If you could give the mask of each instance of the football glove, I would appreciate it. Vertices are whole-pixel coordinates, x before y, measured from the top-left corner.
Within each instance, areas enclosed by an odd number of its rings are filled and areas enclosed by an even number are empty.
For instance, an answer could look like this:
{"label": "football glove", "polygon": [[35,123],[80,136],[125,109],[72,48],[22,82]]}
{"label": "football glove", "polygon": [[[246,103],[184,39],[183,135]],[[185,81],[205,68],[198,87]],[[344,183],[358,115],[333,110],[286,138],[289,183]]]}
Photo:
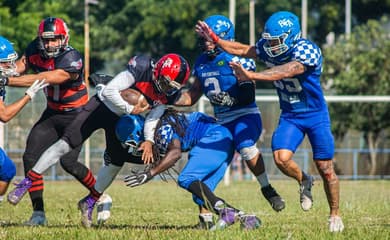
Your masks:
{"label": "football glove", "polygon": [[146,183],[153,178],[153,177],[148,169],[148,171],[144,171],[136,173],[134,171],[133,174],[129,175],[125,177],[124,181],[128,187],[136,187]]}
{"label": "football glove", "polygon": [[213,104],[223,106],[227,106],[231,107],[237,103],[237,100],[229,95],[229,93],[222,91],[217,94],[210,97],[210,102]]}
{"label": "football glove", "polygon": [[206,23],[202,21],[198,21],[198,22],[195,27],[195,30],[199,36],[207,40],[208,41],[212,42],[216,44],[220,39]]}
{"label": "football glove", "polygon": [[27,95],[32,99],[33,99],[37,92],[42,89],[49,85],[48,83],[45,83],[45,79],[41,80],[37,80],[26,90],[25,94]]}

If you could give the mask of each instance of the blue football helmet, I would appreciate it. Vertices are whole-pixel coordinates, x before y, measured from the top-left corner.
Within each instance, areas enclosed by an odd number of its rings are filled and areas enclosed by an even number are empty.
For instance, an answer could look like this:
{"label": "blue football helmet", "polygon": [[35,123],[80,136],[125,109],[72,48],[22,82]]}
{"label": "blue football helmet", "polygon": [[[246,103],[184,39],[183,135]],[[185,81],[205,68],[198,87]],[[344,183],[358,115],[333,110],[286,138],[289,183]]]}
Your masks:
{"label": "blue football helmet", "polygon": [[275,13],[269,17],[265,24],[264,31],[262,34],[262,38],[266,41],[263,47],[266,53],[271,57],[276,57],[281,55],[291,50],[301,36],[301,32],[299,20],[297,16],[290,12],[285,11],[281,11]]}
{"label": "blue football helmet", "polygon": [[[208,17],[203,21],[207,23],[207,24],[220,39],[231,41],[234,41],[235,33],[234,26],[232,22],[226,17],[222,15],[213,15]],[[220,49],[216,47],[213,49],[209,49],[207,48],[207,44],[204,39],[199,39],[199,45],[202,50],[207,54],[211,56],[216,54],[220,52]]]}
{"label": "blue football helmet", "polygon": [[143,130],[145,119],[143,116],[139,115],[128,114],[122,116],[117,122],[115,131],[118,139],[121,143],[123,147],[128,148],[128,152],[135,156],[139,156],[143,154],[138,150],[140,145],[144,140]]}
{"label": "blue football helmet", "polygon": [[16,66],[15,61],[17,60],[18,56],[18,55],[15,51],[11,43],[5,38],[1,36],[0,37],[0,74],[3,76],[17,76],[18,74],[16,71]]}

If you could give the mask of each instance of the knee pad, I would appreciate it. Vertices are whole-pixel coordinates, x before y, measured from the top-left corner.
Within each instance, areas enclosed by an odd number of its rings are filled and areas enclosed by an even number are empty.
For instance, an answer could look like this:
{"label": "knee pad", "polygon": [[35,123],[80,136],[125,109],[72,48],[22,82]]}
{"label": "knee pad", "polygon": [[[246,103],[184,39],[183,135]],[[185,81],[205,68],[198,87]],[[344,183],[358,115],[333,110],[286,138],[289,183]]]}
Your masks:
{"label": "knee pad", "polygon": [[240,152],[242,160],[248,161],[255,157],[259,152],[258,148],[255,145],[250,147],[245,147],[240,150]]}

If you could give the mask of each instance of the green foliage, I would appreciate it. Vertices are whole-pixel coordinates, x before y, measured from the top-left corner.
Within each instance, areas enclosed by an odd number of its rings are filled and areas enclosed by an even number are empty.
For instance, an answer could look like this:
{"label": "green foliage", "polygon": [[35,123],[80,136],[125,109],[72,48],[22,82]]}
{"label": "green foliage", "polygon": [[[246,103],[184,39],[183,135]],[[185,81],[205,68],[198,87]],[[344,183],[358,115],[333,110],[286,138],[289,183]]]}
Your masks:
{"label": "green foliage", "polygon": [[[390,95],[390,61],[387,56],[390,51],[390,37],[385,27],[387,20],[385,18],[380,22],[371,19],[367,24],[356,27],[351,35],[340,38],[335,45],[325,49],[324,54],[325,61],[324,79],[333,79],[333,89],[335,94],[344,95]],[[345,131],[349,126],[364,133],[371,132],[377,134],[390,126],[390,111],[388,103],[366,104],[346,103],[331,109],[336,133],[337,132],[342,136]]]}

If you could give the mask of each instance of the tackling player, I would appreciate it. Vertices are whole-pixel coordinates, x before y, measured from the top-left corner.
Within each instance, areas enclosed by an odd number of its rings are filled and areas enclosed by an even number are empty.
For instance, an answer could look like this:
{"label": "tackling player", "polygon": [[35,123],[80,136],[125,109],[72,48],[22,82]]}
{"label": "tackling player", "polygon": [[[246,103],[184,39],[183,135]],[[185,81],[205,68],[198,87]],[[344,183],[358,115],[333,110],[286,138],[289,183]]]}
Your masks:
{"label": "tackling player", "polygon": [[334,142],[327,105],[321,88],[320,81],[322,66],[322,56],[320,48],[312,42],[301,37],[301,31],[298,17],[291,12],[281,11],[273,14],[266,22],[262,36],[257,42],[255,46],[251,46],[237,42],[226,41],[215,34],[211,28],[205,22],[199,21],[196,27],[196,32],[201,36],[217,44],[226,51],[232,54],[261,60],[270,68],[261,72],[250,72],[244,69],[242,65],[234,62],[229,62],[241,82],[249,79],[257,81],[272,81],[276,87],[279,98],[280,107],[282,111],[280,117],[279,124],[273,134],[272,141],[272,146],[275,163],[284,174],[297,180],[300,186],[300,200],[302,209],[307,212],[312,206],[313,201],[311,190],[313,183],[313,177],[302,171],[292,159],[294,153],[307,134],[313,151],[313,160],[322,178],[330,210],[329,227],[330,232],[340,232],[345,228],[339,213],[339,182],[333,166]]}
{"label": "tackling player", "polygon": [[135,187],[144,184],[158,174],[163,172],[173,166],[182,156],[182,152],[188,152],[188,160],[178,177],[178,182],[179,186],[192,193],[194,202],[198,205],[219,214],[220,219],[210,230],[222,229],[239,221],[244,229],[250,230],[260,227],[261,221],[254,215],[249,215],[238,209],[233,207],[224,200],[213,193],[216,187],[223,177],[227,168],[231,161],[234,153],[233,142],[232,136],[228,129],[216,123],[215,119],[200,112],[186,113],[182,113],[169,108],[164,113],[157,125],[154,140],[158,149],[155,152],[156,158],[153,167],[142,172],[133,173],[125,178],[126,186]]}

